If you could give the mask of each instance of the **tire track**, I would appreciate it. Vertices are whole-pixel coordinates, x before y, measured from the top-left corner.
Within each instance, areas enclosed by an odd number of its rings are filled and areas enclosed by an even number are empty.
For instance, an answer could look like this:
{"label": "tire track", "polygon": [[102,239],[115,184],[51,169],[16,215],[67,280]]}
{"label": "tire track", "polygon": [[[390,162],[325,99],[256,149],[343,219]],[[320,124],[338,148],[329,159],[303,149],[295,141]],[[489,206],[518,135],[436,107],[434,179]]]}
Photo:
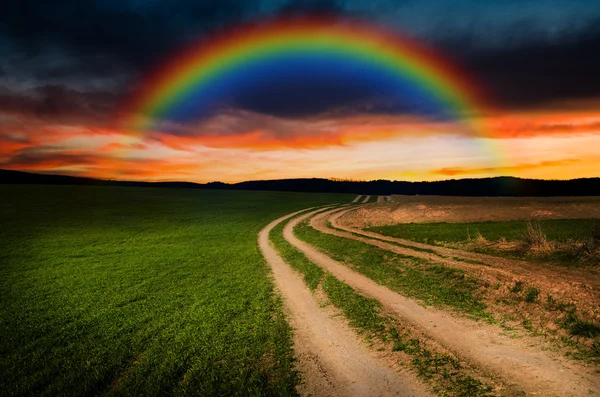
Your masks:
{"label": "tire track", "polygon": [[276,285],[283,298],[294,333],[294,343],[300,369],[304,376],[304,384],[298,389],[302,395],[328,396],[431,396],[412,374],[397,372],[378,361],[367,348],[358,339],[355,333],[345,323],[334,317],[327,310],[320,307],[299,274],[286,264],[269,242],[269,233],[279,223],[306,210],[302,210],[282,217],[272,222],[260,231],[258,238],[259,247],[266,261],[272,269]]}
{"label": "tire track", "polygon": [[498,376],[503,379],[512,391],[524,390],[527,394],[549,396],[581,396],[600,393],[599,379],[582,370],[582,366],[569,361],[558,355],[535,348],[536,340],[530,337],[516,340],[503,335],[497,327],[458,317],[434,308],[425,308],[358,273],[320,252],[316,248],[297,238],[293,232],[293,227],[303,220],[313,216],[318,210],[297,217],[289,222],[284,229],[284,238],[304,254],[312,261],[364,295],[378,300],[387,311],[397,318],[409,322],[420,329],[428,336],[493,377]]}
{"label": "tire track", "polygon": [[[468,270],[477,275],[481,276],[485,274],[494,273],[498,279],[506,281],[513,281],[515,274],[505,270],[497,268],[492,268],[484,266],[456,260],[446,257],[445,258],[435,253],[412,249],[408,246],[403,246],[387,243],[390,239],[384,238],[380,239],[370,238],[375,233],[367,232],[360,233],[360,230],[346,227],[337,222],[338,218],[352,209],[337,208],[317,215],[311,218],[310,223],[312,227],[322,233],[355,240],[392,252],[402,255],[406,255],[457,268]],[[325,223],[327,219],[335,229],[330,227]]]}
{"label": "tire track", "polygon": [[353,200],[351,203],[355,203],[359,201],[358,200],[363,196],[361,195],[357,195]]}
{"label": "tire track", "polygon": [[[537,281],[538,284],[550,285],[559,290],[571,290],[573,282],[587,287],[584,289],[596,295],[600,292],[600,284],[596,279],[592,279],[586,274],[578,274],[577,270],[572,268],[563,268],[553,267],[551,272],[540,272],[540,266],[523,261],[449,248],[426,244],[400,238],[392,237],[347,226],[339,221],[342,216],[353,209],[335,209],[329,213],[328,220],[335,229],[330,228],[317,218],[310,224],[322,232],[361,241],[397,253],[421,258],[470,271],[480,276],[486,274],[494,273],[502,280],[516,280],[524,278]],[[456,258],[469,261],[476,261],[483,264],[477,264],[454,260],[450,258]],[[401,244],[405,247],[385,243],[385,241],[393,243]],[[570,299],[577,301],[576,296],[571,296]],[[427,250],[435,252],[429,253],[418,250]]]}
{"label": "tire track", "polygon": [[363,199],[362,203],[367,203],[369,200],[371,196],[369,195],[370,196],[366,196],[364,200]]}

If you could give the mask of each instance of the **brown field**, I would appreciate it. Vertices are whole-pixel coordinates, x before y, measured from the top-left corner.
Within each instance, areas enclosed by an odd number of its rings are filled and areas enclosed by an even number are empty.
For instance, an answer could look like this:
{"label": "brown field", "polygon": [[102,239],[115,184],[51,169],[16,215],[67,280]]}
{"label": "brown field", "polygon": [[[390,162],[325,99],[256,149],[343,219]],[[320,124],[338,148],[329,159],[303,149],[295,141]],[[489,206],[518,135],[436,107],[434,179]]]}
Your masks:
{"label": "brown field", "polygon": [[343,222],[347,225],[360,228],[372,226],[381,226],[402,223],[419,223],[442,222],[452,223],[467,222],[498,221],[545,219],[567,219],[600,218],[600,197],[560,197],[536,198],[526,197],[522,198],[508,197],[460,197],[438,196],[408,196],[394,195],[391,202],[380,203],[364,206],[343,216]]}

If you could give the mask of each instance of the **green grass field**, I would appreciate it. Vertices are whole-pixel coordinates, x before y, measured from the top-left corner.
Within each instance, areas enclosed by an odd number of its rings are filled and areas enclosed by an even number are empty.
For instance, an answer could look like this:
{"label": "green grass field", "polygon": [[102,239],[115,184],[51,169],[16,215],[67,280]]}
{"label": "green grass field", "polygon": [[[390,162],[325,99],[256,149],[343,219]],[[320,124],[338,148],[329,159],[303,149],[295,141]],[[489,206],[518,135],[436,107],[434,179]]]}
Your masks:
{"label": "green grass field", "polygon": [[[524,221],[457,223],[422,223],[393,225],[367,228],[367,230],[389,236],[437,245],[474,242],[474,246],[464,246],[478,252],[510,257],[549,260],[555,263],[568,265],[576,263],[595,263],[594,258],[599,247],[600,235],[600,220],[594,219],[565,219],[563,220],[546,220],[534,221],[529,223],[532,233],[528,233],[527,227],[528,223]],[[549,249],[535,252],[536,246],[532,247],[532,239],[548,243]],[[518,243],[511,249],[507,250],[493,245],[503,239],[510,243]],[[478,240],[479,235],[484,238],[483,242]]]}
{"label": "green grass field", "polygon": [[209,395],[293,395],[298,378],[293,368],[290,328],[282,315],[281,304],[274,294],[267,267],[257,247],[257,233],[267,223],[281,215],[310,206],[349,201],[355,196],[267,192],[244,192],[139,188],[0,185],[0,216],[2,249],[0,253],[0,374],[0,389],[3,395]]}
{"label": "green grass field", "polygon": [[464,271],[429,263],[425,260],[389,252],[362,242],[319,232],[309,226],[306,221],[297,226],[296,233],[299,238],[317,247],[323,252],[339,262],[354,265],[353,269],[377,282],[403,295],[416,298],[430,305],[450,307],[477,317],[489,318],[489,314],[485,310],[486,306],[482,303],[476,292],[480,286],[480,282],[472,277],[467,276]]}
{"label": "green grass field", "polygon": [[[385,235],[423,242],[432,243],[436,241],[443,242],[465,242],[469,237],[474,238],[478,233],[489,241],[496,241],[503,237],[508,241],[520,241],[527,226],[525,221],[510,221],[508,222],[484,222],[462,223],[418,223],[373,227],[366,229]],[[587,236],[594,223],[600,221],[592,219],[576,219],[574,220],[541,220],[540,224],[549,240],[564,242],[571,240],[581,240]]]}

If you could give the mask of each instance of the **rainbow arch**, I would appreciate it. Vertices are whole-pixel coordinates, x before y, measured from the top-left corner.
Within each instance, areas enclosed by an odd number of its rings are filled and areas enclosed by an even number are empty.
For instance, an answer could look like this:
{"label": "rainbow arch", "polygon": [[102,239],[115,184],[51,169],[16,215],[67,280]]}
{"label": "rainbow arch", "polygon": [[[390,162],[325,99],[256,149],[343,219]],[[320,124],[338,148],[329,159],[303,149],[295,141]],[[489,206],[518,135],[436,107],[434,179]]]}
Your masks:
{"label": "rainbow arch", "polygon": [[127,131],[151,131],[159,121],[167,119],[188,103],[190,97],[210,96],[229,79],[246,69],[264,64],[274,59],[292,56],[313,56],[357,64],[368,64],[373,73],[380,72],[399,80],[410,81],[469,127],[475,137],[488,137],[492,134],[478,120],[480,115],[488,111],[490,106],[478,87],[450,62],[406,37],[359,22],[337,21],[331,18],[304,17],[300,18],[283,18],[265,23],[247,25],[191,47],[164,65],[147,80],[139,94],[134,97],[127,107],[122,121]]}

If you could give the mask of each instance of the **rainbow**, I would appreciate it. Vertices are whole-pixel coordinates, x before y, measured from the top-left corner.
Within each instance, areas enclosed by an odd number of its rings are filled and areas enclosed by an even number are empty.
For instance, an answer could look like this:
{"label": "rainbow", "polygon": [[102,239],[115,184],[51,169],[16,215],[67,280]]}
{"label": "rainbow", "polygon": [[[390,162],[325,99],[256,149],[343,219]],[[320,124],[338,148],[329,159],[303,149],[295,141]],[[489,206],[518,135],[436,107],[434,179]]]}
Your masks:
{"label": "rainbow", "polygon": [[475,136],[487,137],[491,134],[475,120],[490,107],[477,86],[447,60],[407,38],[363,23],[333,20],[328,18],[304,17],[300,18],[285,18],[258,24],[247,25],[192,46],[163,66],[147,80],[142,89],[129,104],[123,120],[126,129],[133,131],[150,131],[162,120],[168,119],[190,104],[201,107],[222,90],[230,89],[247,77],[241,77],[247,69],[260,70],[260,66],[278,59],[297,59],[312,57],[323,62],[334,62],[345,65],[365,67],[371,75],[385,75],[388,80],[408,81],[444,109],[469,126]]}

